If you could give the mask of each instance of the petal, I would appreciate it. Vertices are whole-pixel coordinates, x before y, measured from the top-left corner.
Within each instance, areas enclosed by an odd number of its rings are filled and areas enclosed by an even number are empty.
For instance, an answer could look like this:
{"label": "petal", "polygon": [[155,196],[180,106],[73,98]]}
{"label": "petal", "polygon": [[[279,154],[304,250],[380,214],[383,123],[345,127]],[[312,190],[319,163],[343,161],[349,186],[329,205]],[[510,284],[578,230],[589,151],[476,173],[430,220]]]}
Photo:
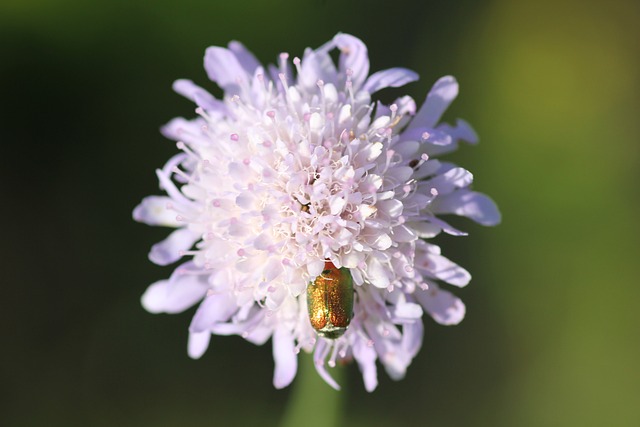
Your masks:
{"label": "petal", "polygon": [[[213,324],[210,329],[213,334],[220,335],[239,335],[248,341],[258,345],[264,344],[272,335],[274,329],[264,327],[265,311],[263,308],[256,308],[255,304],[251,301],[246,305],[238,310],[228,322],[221,322]],[[247,317],[246,311],[247,307],[252,307],[248,310],[251,312]],[[237,320],[236,316],[241,319]]]}
{"label": "petal", "polygon": [[198,359],[204,354],[208,347],[211,335],[210,331],[206,331],[202,332],[189,332],[188,345],[188,356],[194,359]]}
{"label": "petal", "polygon": [[183,311],[192,306],[205,296],[208,286],[205,278],[198,276],[181,274],[179,271],[184,265],[177,268],[169,280],[163,280],[150,285],[141,298],[141,303],[146,310],[152,313],[178,313]]}
{"label": "petal", "polygon": [[277,311],[286,300],[290,296],[289,291],[285,286],[275,286],[272,292],[268,292],[264,301],[264,306],[268,309],[273,311]]}
{"label": "petal", "polygon": [[402,202],[396,199],[392,199],[390,200],[378,201],[375,206],[378,210],[378,215],[384,214],[390,218],[397,218],[402,214],[403,210],[403,206]]}
{"label": "petal", "polygon": [[464,303],[458,298],[449,292],[441,289],[436,284],[429,284],[429,289],[416,291],[414,295],[420,303],[435,321],[443,325],[454,325],[463,320],[466,310]]}
{"label": "petal", "polygon": [[458,167],[454,167],[435,177],[430,180],[426,181],[422,185],[430,189],[434,187],[437,191],[439,196],[443,196],[452,192],[457,188],[466,187],[472,183],[473,179],[473,175],[468,171],[463,168]]}
{"label": "petal", "polygon": [[374,241],[369,240],[369,242],[371,247],[378,250],[383,251],[391,247],[393,243],[391,237],[387,234],[380,232],[374,235],[375,239]]}
{"label": "petal", "polygon": [[181,117],[178,117],[171,120],[160,129],[162,135],[169,139],[177,141],[183,141],[189,144],[198,145],[201,137],[203,136],[202,127],[205,123],[204,119],[198,117],[192,120],[187,120]]}
{"label": "petal", "polygon": [[215,82],[229,95],[238,94],[240,90],[239,80],[247,82],[251,76],[246,71],[233,52],[227,49],[215,46],[206,49],[204,60],[204,67],[210,80]]}
{"label": "petal", "polygon": [[398,225],[392,229],[392,240],[395,242],[411,242],[417,239],[417,234],[410,228],[405,225]]}
{"label": "petal", "polygon": [[160,188],[166,191],[166,192],[173,201],[174,204],[179,204],[181,208],[188,209],[195,204],[182,194],[171,179],[172,171],[173,167],[179,164],[185,157],[181,155],[177,155],[170,159],[162,170],[158,169],[156,170],[156,174],[160,183]]}
{"label": "petal", "polygon": [[345,205],[346,207],[347,202],[343,197],[335,196],[330,198],[329,199],[329,203],[330,211],[331,215],[336,215],[341,214],[344,209]]}
{"label": "petal", "polygon": [[417,235],[421,238],[428,239],[436,236],[442,231],[442,227],[437,224],[430,221],[428,222],[412,222],[407,224],[411,229],[415,231]]}
{"label": "petal", "polygon": [[331,348],[325,339],[319,339],[316,344],[314,353],[313,357],[314,361],[314,365],[317,372],[324,381],[336,390],[340,390],[340,387],[334,379],[330,376],[325,367],[325,363],[324,362]]}
{"label": "petal", "polygon": [[270,257],[266,262],[263,267],[261,277],[266,282],[270,282],[277,278],[281,274],[284,272],[284,268],[281,262],[281,260],[275,257]]}
{"label": "petal", "polygon": [[367,268],[366,273],[368,281],[375,286],[379,288],[385,288],[389,285],[390,281],[388,275],[388,270],[384,267],[382,263],[373,257],[369,257],[367,264]]}
{"label": "petal", "polygon": [[423,331],[423,324],[422,320],[416,320],[418,321],[403,324],[403,333],[401,345],[406,355],[411,359],[418,353],[422,345]]}
{"label": "petal", "polygon": [[255,237],[253,243],[253,247],[258,250],[266,250],[274,244],[274,239],[270,232],[264,232]]}
{"label": "petal", "polygon": [[380,353],[380,359],[388,375],[394,380],[400,380],[405,377],[407,368],[411,361],[397,348],[397,343],[392,343],[395,345],[389,345],[390,348],[386,348],[385,353]]}
{"label": "petal", "polygon": [[238,308],[232,295],[226,291],[222,293],[213,293],[205,298],[198,308],[193,318],[189,328],[190,332],[200,332],[209,331],[212,326],[217,323],[226,321],[236,312]]}
{"label": "petal", "polygon": [[385,188],[389,188],[393,186],[397,186],[402,185],[408,182],[412,176],[414,172],[413,168],[408,166],[397,166],[386,171],[385,176],[385,180],[389,181],[393,184],[390,184],[389,187],[385,186]]}
{"label": "petal", "polygon": [[176,261],[182,257],[182,251],[189,250],[201,235],[186,228],[181,228],[174,231],[164,240],[152,246],[150,253],[148,255],[149,259],[155,264],[163,266],[168,265]]}
{"label": "petal", "polygon": [[435,199],[431,206],[432,213],[453,214],[467,217],[482,225],[489,226],[493,226],[499,224],[501,220],[501,215],[495,203],[487,196],[481,193],[471,191],[462,189]]}
{"label": "petal", "polygon": [[[404,201],[404,210],[408,212],[420,212],[429,205],[434,198],[433,194],[423,194],[417,190],[416,192],[409,194]],[[416,220],[424,220],[424,217],[417,217]]]}
{"label": "petal", "polygon": [[428,141],[425,142],[425,151],[432,156],[439,156],[456,150],[460,141],[465,141],[469,143],[474,144],[478,142],[478,136],[468,123],[461,119],[457,119],[455,128],[446,123],[439,124],[436,129],[429,131],[430,132],[435,133],[439,132],[448,135],[450,142],[443,144],[436,144],[434,139],[430,137]]}
{"label": "petal", "polygon": [[243,338],[252,343],[256,345],[260,346],[267,342],[268,339],[272,337],[273,332],[273,328],[261,324],[249,331],[243,331],[241,334]]}
{"label": "petal", "polygon": [[439,161],[434,159],[430,159],[421,165],[415,173],[414,172],[413,178],[417,180],[433,175],[440,169],[441,165]]}
{"label": "petal", "polygon": [[439,79],[434,85],[430,91],[424,103],[412,121],[409,129],[420,127],[433,128],[438,122],[443,114],[450,104],[456,97],[458,93],[458,84],[454,77],[450,76],[446,76]]}
{"label": "petal", "polygon": [[447,258],[438,254],[430,253],[426,255],[425,261],[426,267],[419,261],[416,267],[426,272],[436,278],[455,286],[462,287],[467,285],[471,279],[469,272]]}
{"label": "petal", "polygon": [[317,84],[318,80],[322,80],[326,83],[336,84],[337,73],[333,61],[325,49],[321,48],[315,51],[308,49],[306,50],[300,65],[300,72],[298,75],[298,81],[305,89],[316,91],[318,90]]}
{"label": "petal", "polygon": [[400,115],[408,115],[413,116],[416,111],[416,106],[415,102],[412,97],[407,95],[396,99],[394,102],[398,107],[397,114]]}
{"label": "petal", "polygon": [[[450,145],[454,142],[453,138],[449,134],[438,129],[423,128],[419,130],[424,130],[428,135],[426,139],[424,139],[425,143],[428,144],[438,146],[446,146]],[[420,136],[422,137],[425,136],[423,131]]]}
{"label": "petal", "polygon": [[476,144],[479,140],[478,136],[471,126],[467,122],[462,119],[457,119],[455,128],[448,124],[444,123],[438,126],[440,130],[449,134],[456,141],[462,140],[468,142],[472,144]]}
{"label": "petal", "polygon": [[317,260],[310,261],[307,265],[307,270],[309,274],[309,276],[314,278],[320,275],[324,269],[325,261],[321,259],[317,259]]}
{"label": "petal", "polygon": [[393,146],[393,150],[400,155],[405,159],[409,159],[417,153],[420,146],[420,142],[412,140],[408,140],[406,141],[402,141],[397,143]]}
{"label": "petal", "polygon": [[274,331],[273,338],[273,354],[275,365],[273,384],[277,389],[281,389],[289,385],[295,377],[297,370],[297,355],[294,346],[294,340],[289,331],[283,327],[279,327]]}
{"label": "petal", "polygon": [[400,87],[408,83],[415,81],[419,79],[419,75],[411,70],[403,68],[392,68],[385,70],[379,71],[371,75],[367,80],[362,89],[372,94],[387,87]]}
{"label": "petal", "polygon": [[340,258],[342,266],[351,269],[355,269],[360,262],[364,261],[364,253],[353,250],[345,254],[340,255]]}
{"label": "petal", "polygon": [[405,320],[413,320],[420,319],[423,313],[422,309],[419,304],[417,304],[410,302],[402,302],[395,305],[393,310],[393,314],[394,318],[400,321]]}
{"label": "petal", "polygon": [[[459,236],[467,236],[468,233],[457,229],[446,222],[434,216],[427,220],[432,226],[437,227],[446,233],[450,235]],[[428,237],[426,236],[419,236],[422,237]]]}
{"label": "petal", "polygon": [[374,391],[378,384],[377,375],[377,369],[375,363],[377,356],[373,347],[367,346],[363,339],[358,339],[353,345],[353,354],[359,366],[363,376],[363,380],[365,385],[365,389],[369,392]]}
{"label": "petal", "polygon": [[134,220],[150,225],[155,225],[173,227],[177,227],[181,225],[176,219],[176,212],[168,208],[173,200],[165,196],[150,196],[143,199],[141,203],[134,209],[133,214]]}
{"label": "petal", "polygon": [[259,61],[256,58],[241,42],[235,41],[231,41],[228,46],[229,50],[234,53],[236,58],[238,62],[246,72],[249,75],[253,75],[255,71],[260,65]]}
{"label": "petal", "polygon": [[340,70],[344,72],[349,68],[352,72],[351,80],[356,91],[360,87],[367,77],[369,72],[369,60],[366,45],[359,39],[353,36],[346,34],[337,34],[333,40],[341,52],[339,63]]}
{"label": "petal", "polygon": [[197,104],[200,107],[210,112],[215,111],[223,113],[227,111],[225,104],[217,99],[207,91],[194,83],[190,80],[186,79],[178,79],[173,84],[173,90],[183,96]]}

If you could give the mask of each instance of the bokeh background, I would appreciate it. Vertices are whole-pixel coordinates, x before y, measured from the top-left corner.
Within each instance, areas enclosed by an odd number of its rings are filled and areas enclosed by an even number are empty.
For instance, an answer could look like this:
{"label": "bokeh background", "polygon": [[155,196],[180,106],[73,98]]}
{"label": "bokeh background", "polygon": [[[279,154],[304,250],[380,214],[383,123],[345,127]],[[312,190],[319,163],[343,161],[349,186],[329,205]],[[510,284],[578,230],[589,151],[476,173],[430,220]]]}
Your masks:
{"label": "bokeh background", "polygon": [[[141,426],[168,427],[281,425],[366,426],[640,426],[639,252],[640,4],[636,0],[351,1],[157,1],[3,0],[0,4],[0,130],[1,150],[0,329],[0,426]],[[445,118],[463,117],[475,126],[482,144],[463,148],[449,158],[474,172],[475,188],[493,196],[503,212],[503,224],[490,230],[465,221],[455,222],[472,234],[467,238],[439,238],[446,254],[469,269],[474,277],[470,286],[457,292],[467,303],[468,316],[459,327],[442,327],[427,318],[425,344],[403,381],[393,382],[379,369],[380,385],[372,395],[365,391],[356,365],[342,369],[343,392],[337,393],[316,379],[305,364],[292,387],[277,392],[271,385],[273,366],[270,344],[258,348],[236,337],[216,337],[205,357],[195,362],[186,356],[187,328],[192,312],[171,316],[146,314],[138,302],[147,285],[169,275],[171,269],[154,266],[145,258],[149,247],[167,232],[132,222],[131,211],[143,196],[159,192],[154,171],[177,150],[173,143],[161,137],[157,128],[176,115],[193,116],[193,105],[170,90],[173,79],[185,77],[207,86],[202,60],[205,47],[239,39],[267,64],[282,50],[298,56],[306,46],[317,47],[339,31],[352,33],[368,43],[373,70],[402,65],[418,71],[422,79],[405,90],[420,101],[436,78],[449,73],[458,77],[462,93]]]}

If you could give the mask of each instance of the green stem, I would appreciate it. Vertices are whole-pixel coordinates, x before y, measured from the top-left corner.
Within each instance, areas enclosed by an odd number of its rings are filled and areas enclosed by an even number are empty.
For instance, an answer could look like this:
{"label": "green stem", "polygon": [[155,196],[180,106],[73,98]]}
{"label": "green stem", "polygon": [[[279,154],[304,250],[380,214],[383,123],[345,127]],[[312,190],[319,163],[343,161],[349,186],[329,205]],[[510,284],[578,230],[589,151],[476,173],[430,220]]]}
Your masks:
{"label": "green stem", "polygon": [[336,391],[323,381],[315,370],[312,355],[302,352],[298,357],[299,365],[297,376],[294,384],[294,388],[281,423],[280,427],[331,427],[341,425],[340,420],[346,393],[344,389],[343,373],[341,368],[331,368],[331,373],[334,378],[342,387],[342,391]]}

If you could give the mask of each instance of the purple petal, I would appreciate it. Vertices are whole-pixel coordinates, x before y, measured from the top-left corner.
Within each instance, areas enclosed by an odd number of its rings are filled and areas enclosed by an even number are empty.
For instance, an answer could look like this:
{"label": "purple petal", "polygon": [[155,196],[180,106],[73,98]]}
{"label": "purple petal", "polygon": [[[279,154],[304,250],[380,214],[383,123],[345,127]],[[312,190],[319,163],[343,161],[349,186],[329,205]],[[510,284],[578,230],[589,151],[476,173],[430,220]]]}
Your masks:
{"label": "purple petal", "polygon": [[171,120],[160,129],[162,135],[169,139],[177,141],[181,140],[188,143],[194,142],[194,139],[198,139],[202,133],[202,126],[206,123],[203,119],[199,117],[193,120],[187,120],[181,117],[178,117]]}
{"label": "purple petal", "polygon": [[325,49],[321,48],[315,51],[308,49],[306,50],[300,65],[301,71],[298,76],[299,83],[304,87],[310,90],[317,90],[317,83],[320,79],[326,83],[336,84],[337,73],[333,61]]}
{"label": "purple petal", "polygon": [[395,305],[393,309],[393,314],[394,320],[403,321],[420,319],[423,313],[422,308],[417,304],[410,302],[402,302]]}
{"label": "purple petal", "polygon": [[[420,147],[420,143],[418,141],[414,141],[408,140],[410,141],[404,141],[398,142],[392,146],[393,150],[405,159],[409,159],[417,153]],[[412,178],[415,179],[415,170]],[[417,154],[418,157],[420,154]]]}
{"label": "purple petal", "polygon": [[180,163],[184,159],[184,155],[177,155],[170,159],[162,170],[158,169],[155,171],[160,184],[160,188],[166,191],[174,204],[178,204],[183,209],[188,209],[195,204],[183,195],[182,193],[171,179],[173,167]]}
{"label": "purple petal", "polygon": [[[403,203],[396,199],[390,199],[388,200],[384,200],[376,202],[376,207],[378,210],[378,215],[383,214],[391,218],[396,218],[402,214],[403,208]],[[411,168],[407,168],[406,170]]]}
{"label": "purple petal", "polygon": [[[426,220],[431,224],[437,227],[446,233],[450,235],[459,236],[467,236],[468,233],[457,229],[441,219],[434,216]],[[427,237],[425,236],[419,236],[422,237]]]}
{"label": "purple petal", "polygon": [[188,345],[188,356],[194,359],[198,359],[204,354],[208,347],[211,335],[211,332],[207,331],[202,332],[189,332]]}
{"label": "purple petal", "polygon": [[417,222],[413,222],[406,224],[410,227],[417,233],[418,237],[428,239],[436,236],[442,231],[442,227],[438,224],[434,223],[429,219],[429,222]]}
{"label": "purple petal", "polygon": [[462,140],[468,142],[472,144],[476,144],[479,140],[478,136],[471,126],[467,122],[462,119],[456,119],[456,126],[452,126],[448,124],[444,123],[438,126],[438,130],[439,129],[449,134],[456,141]]}
{"label": "purple petal", "polygon": [[363,89],[371,94],[388,87],[400,87],[411,82],[418,80],[419,78],[418,74],[411,70],[403,68],[392,68],[390,69],[380,71],[373,74],[369,77],[364,85]]}
{"label": "purple petal", "polygon": [[[395,104],[397,108],[396,115],[398,121],[394,122],[397,129],[403,129],[411,120],[416,111],[416,105],[414,100],[409,96],[404,96],[395,99],[392,104]],[[377,119],[383,116],[393,116],[389,105],[384,104],[379,101],[376,101],[375,115],[374,119]],[[407,138],[402,138],[402,135],[398,141],[399,142],[405,142]],[[394,144],[394,151],[397,147],[397,144]],[[367,93],[364,90],[359,93]],[[419,145],[416,140],[415,143]]]}
{"label": "purple petal", "polygon": [[148,255],[149,259],[155,264],[163,266],[168,265],[178,260],[183,256],[181,252],[190,249],[199,238],[200,234],[185,228],[181,228],[172,232],[166,239],[152,246],[150,253]]}
{"label": "purple petal", "polygon": [[273,334],[273,355],[275,363],[273,382],[275,388],[281,389],[289,385],[295,377],[297,370],[297,355],[294,346],[294,340],[289,331],[283,327],[278,327]]}
{"label": "purple petal", "polygon": [[[268,334],[263,334],[263,330],[268,328],[263,327],[266,310],[260,308],[253,310],[252,314],[242,321],[234,318],[229,318],[230,321],[217,323],[213,324],[210,328],[211,332],[218,335],[239,335],[251,342],[261,345],[271,337],[273,331],[269,328]],[[245,318],[241,313],[244,309],[239,307],[239,310],[232,315]],[[256,334],[258,339],[253,339]],[[251,307],[254,305],[250,303]],[[265,336],[263,340],[263,335],[267,335]]]}
{"label": "purple petal", "polygon": [[249,331],[245,331],[249,334],[247,335],[243,332],[242,336],[248,341],[256,345],[260,346],[267,342],[268,339],[272,337],[273,332],[273,328],[262,324],[261,324]]}
{"label": "purple petal", "polygon": [[439,79],[434,85],[430,91],[424,103],[414,118],[410,126],[410,130],[416,127],[434,128],[445,111],[458,94],[458,84],[454,77],[450,76],[446,76]]}
{"label": "purple petal", "polygon": [[240,91],[239,81],[247,82],[251,77],[243,67],[233,52],[227,49],[215,46],[206,49],[204,61],[204,66],[210,80],[215,82],[228,94],[238,94]]}
{"label": "purple petal", "polygon": [[309,274],[310,277],[314,278],[320,275],[324,268],[325,262],[325,261],[321,259],[317,259],[315,260],[311,260],[307,265],[307,270]]}
{"label": "purple petal", "polygon": [[489,226],[493,226],[499,224],[501,220],[501,215],[495,203],[487,196],[481,193],[471,191],[462,189],[435,199],[431,206],[432,213],[453,214],[467,217],[482,225]]}
{"label": "purple petal", "polygon": [[385,176],[385,180],[389,180],[397,185],[403,184],[410,180],[414,172],[413,168],[408,166],[397,166],[393,168],[386,171]]}
{"label": "purple petal", "polygon": [[[284,87],[281,82],[279,77],[281,73],[283,73],[281,69],[271,64],[268,67],[268,73],[272,81],[274,82],[278,92],[284,94]],[[285,77],[285,81],[290,82],[294,81],[294,79],[292,67],[288,66],[284,72]]]}
{"label": "purple petal", "polygon": [[411,359],[416,356],[422,345],[423,333],[423,323],[421,319],[419,319],[414,322],[403,324],[403,333],[401,345],[406,355]]}
{"label": "purple petal", "polygon": [[325,363],[324,362],[331,348],[329,344],[323,339],[319,339],[315,347],[314,356],[313,354],[314,364],[317,372],[324,381],[336,390],[340,390],[340,387],[334,379],[330,376],[325,367]]}
{"label": "purple petal", "polygon": [[425,309],[435,321],[443,325],[454,325],[463,320],[466,310],[464,303],[458,298],[449,292],[441,289],[436,284],[430,284],[428,289],[424,291],[420,290],[415,292],[414,295]]}
{"label": "purple petal", "polygon": [[426,181],[423,185],[429,188],[435,188],[437,191],[439,196],[449,194],[458,188],[467,187],[473,180],[473,175],[468,171],[463,168],[455,167],[441,174],[438,175],[430,180]]}
{"label": "purple petal", "polygon": [[141,298],[141,303],[146,310],[152,313],[178,313],[183,311],[192,306],[203,298],[208,288],[206,280],[199,276],[180,274],[179,272],[183,265],[176,270],[169,280],[163,280],[150,285]]}
{"label": "purple petal", "polygon": [[409,114],[407,115],[413,116],[416,111],[416,106],[415,102],[412,97],[407,95],[396,99],[394,102],[398,107],[397,114],[402,115]]}
{"label": "purple petal", "polygon": [[463,168],[459,167],[454,167],[444,172],[443,177],[453,185],[456,187],[461,188],[469,186],[473,180],[473,175],[468,171]]}
{"label": "purple petal", "polygon": [[169,197],[163,196],[150,196],[143,199],[141,203],[134,209],[133,214],[134,220],[150,225],[157,226],[157,225],[162,226],[177,227],[181,225],[176,219],[176,212],[167,208],[167,207],[172,201]]}
{"label": "purple petal", "polygon": [[363,339],[357,339],[353,345],[353,354],[359,366],[363,376],[363,380],[365,385],[365,389],[369,392],[373,392],[377,386],[378,382],[377,377],[377,369],[375,363],[377,356],[373,347],[369,347]]}
{"label": "purple petal", "polygon": [[368,281],[373,285],[379,288],[385,288],[389,286],[390,282],[387,269],[383,266],[381,262],[376,259],[370,256],[367,262],[367,268],[366,272]]}
{"label": "purple petal", "polygon": [[[448,146],[454,142],[453,138],[448,134],[438,129],[430,129],[428,130],[424,130],[428,133],[428,137],[424,140],[426,144],[429,144],[437,146]],[[421,137],[424,136],[424,131],[421,135]]]}
{"label": "purple petal", "polygon": [[259,61],[256,58],[243,44],[237,41],[231,41],[228,46],[229,50],[234,53],[238,62],[246,72],[249,75],[253,75],[255,71],[260,65]]}
{"label": "purple petal", "polygon": [[402,224],[395,227],[391,230],[392,240],[396,242],[412,242],[418,238],[417,234],[409,227]]}
{"label": "purple petal", "polygon": [[445,144],[440,143],[436,144],[434,137],[430,137],[425,143],[425,151],[432,156],[438,156],[452,152],[456,150],[460,141],[465,141],[469,143],[474,144],[478,142],[478,137],[477,135],[468,123],[461,119],[457,119],[455,128],[446,123],[439,124],[436,129],[427,132],[432,132],[447,135],[449,142]]}
{"label": "purple petal", "polygon": [[435,129],[431,127],[421,126],[415,126],[408,129],[403,132],[400,137],[402,141],[406,141],[410,140],[415,141],[420,141],[421,144],[425,144],[428,146],[432,145],[445,146],[451,144],[453,141],[452,137],[448,134],[440,130]]}
{"label": "purple petal", "polygon": [[471,279],[471,276],[468,271],[441,255],[432,253],[428,253],[426,256],[426,268],[419,264],[416,267],[424,270],[431,275],[436,278],[444,281],[455,286],[462,287],[467,285]]}
{"label": "purple petal", "polygon": [[183,96],[197,104],[200,107],[210,112],[215,111],[222,113],[226,113],[227,109],[224,103],[218,100],[206,90],[193,83],[191,80],[185,79],[178,79],[173,84],[173,90]]}
{"label": "purple petal", "polygon": [[355,89],[359,88],[368,76],[369,70],[369,60],[366,45],[359,39],[353,36],[346,34],[339,34],[334,37],[333,41],[341,51],[339,69],[344,72],[349,68],[352,72],[351,80]]}
{"label": "purple petal", "polygon": [[213,293],[205,298],[198,308],[192,320],[189,330],[192,332],[198,332],[209,331],[214,324],[226,321],[236,312],[238,307],[230,293],[226,292],[222,293]]}

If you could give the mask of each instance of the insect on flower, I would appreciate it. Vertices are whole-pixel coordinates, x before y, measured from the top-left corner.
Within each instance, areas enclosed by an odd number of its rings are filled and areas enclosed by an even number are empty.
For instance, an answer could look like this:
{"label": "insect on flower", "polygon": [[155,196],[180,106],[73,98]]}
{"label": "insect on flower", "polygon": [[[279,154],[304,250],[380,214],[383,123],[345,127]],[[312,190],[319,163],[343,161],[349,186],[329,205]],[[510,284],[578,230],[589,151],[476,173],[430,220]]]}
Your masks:
{"label": "insect on flower", "polygon": [[352,316],[354,293],[352,276],[347,268],[336,268],[332,262],[327,261],[321,274],[307,286],[307,302],[309,319],[314,330],[322,337],[333,339],[337,339],[345,333],[351,321]]}
{"label": "insect on flower", "polygon": [[377,365],[381,365],[392,379],[402,379],[422,344],[425,314],[441,325],[454,325],[465,317],[465,304],[446,288],[467,286],[472,275],[445,256],[430,240],[441,232],[458,236],[467,235],[444,221],[440,215],[462,215],[483,225],[496,225],[501,216],[491,198],[472,189],[472,173],[438,157],[456,150],[461,142],[477,143],[477,135],[466,121],[441,122],[442,115],[458,93],[458,82],[450,75],[437,80],[419,109],[411,96],[401,96],[388,105],[376,99],[378,92],[391,87],[400,87],[419,79],[416,73],[401,66],[371,73],[367,47],[360,39],[347,34],[338,34],[318,49],[306,49],[300,58],[282,52],[274,65],[263,66],[243,44],[233,41],[226,47],[208,47],[203,61],[208,77],[223,90],[221,100],[189,79],[176,80],[172,88],[196,104],[195,117],[172,119],[161,132],[176,143],[178,151],[157,173],[163,195],[146,197],[133,212],[136,221],[175,228],[172,234],[151,248],[149,259],[158,265],[170,265],[185,257],[170,278],[152,283],[142,297],[142,304],[151,313],[177,313],[198,305],[189,327],[188,353],[193,359],[203,356],[212,339],[235,334],[259,346],[271,341],[275,365],[273,383],[276,388],[286,387],[295,378],[299,351],[312,353],[316,370],[330,386],[339,389],[326,367],[353,360],[359,365],[368,392],[378,386]]}

